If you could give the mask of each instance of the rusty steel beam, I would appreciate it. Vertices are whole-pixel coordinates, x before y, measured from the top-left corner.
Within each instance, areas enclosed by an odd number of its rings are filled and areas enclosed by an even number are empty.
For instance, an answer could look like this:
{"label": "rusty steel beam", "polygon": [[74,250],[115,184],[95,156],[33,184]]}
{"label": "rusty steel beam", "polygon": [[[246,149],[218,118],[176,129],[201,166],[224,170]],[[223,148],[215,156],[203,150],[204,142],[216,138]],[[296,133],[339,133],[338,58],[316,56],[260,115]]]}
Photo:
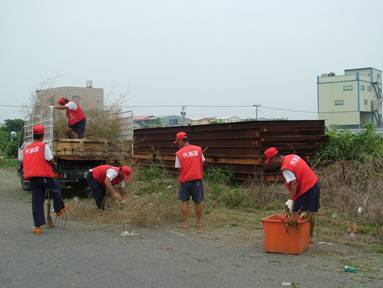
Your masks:
{"label": "rusty steel beam", "polygon": [[150,165],[154,163],[160,163],[167,169],[174,170],[175,153],[179,147],[172,145],[176,133],[182,130],[188,133],[191,143],[208,149],[204,154],[206,159],[205,166],[224,168],[231,167],[237,178],[248,178],[263,174],[263,151],[270,146],[275,146],[284,154],[294,153],[306,158],[311,156],[329,139],[325,135],[324,121],[318,120],[294,121],[259,121],[189,126],[140,129],[134,130],[134,159],[143,165]]}

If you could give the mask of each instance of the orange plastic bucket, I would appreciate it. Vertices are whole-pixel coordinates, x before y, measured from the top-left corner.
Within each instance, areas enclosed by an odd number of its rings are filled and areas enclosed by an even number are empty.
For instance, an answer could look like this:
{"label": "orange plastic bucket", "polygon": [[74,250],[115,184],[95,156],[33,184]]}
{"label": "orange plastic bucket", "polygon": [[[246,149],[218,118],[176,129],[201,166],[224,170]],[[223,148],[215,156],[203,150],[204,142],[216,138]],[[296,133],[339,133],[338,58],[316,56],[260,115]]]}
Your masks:
{"label": "orange plastic bucket", "polygon": [[295,226],[286,226],[286,215],[280,214],[275,214],[262,219],[264,230],[264,248],[266,252],[275,253],[296,254],[300,254],[305,251],[308,247],[310,242],[310,222],[306,219],[302,219],[298,216],[296,228]]}

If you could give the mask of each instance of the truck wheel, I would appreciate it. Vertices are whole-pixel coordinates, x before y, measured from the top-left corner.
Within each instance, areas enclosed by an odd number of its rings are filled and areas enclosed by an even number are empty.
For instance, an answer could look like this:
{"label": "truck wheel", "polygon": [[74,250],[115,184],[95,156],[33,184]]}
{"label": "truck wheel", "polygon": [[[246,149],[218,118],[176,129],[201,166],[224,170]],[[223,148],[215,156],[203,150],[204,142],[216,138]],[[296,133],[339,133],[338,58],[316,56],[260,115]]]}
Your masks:
{"label": "truck wheel", "polygon": [[31,190],[30,185],[30,183],[25,181],[24,179],[24,175],[22,167],[19,172],[20,182],[21,186],[24,191],[29,191]]}

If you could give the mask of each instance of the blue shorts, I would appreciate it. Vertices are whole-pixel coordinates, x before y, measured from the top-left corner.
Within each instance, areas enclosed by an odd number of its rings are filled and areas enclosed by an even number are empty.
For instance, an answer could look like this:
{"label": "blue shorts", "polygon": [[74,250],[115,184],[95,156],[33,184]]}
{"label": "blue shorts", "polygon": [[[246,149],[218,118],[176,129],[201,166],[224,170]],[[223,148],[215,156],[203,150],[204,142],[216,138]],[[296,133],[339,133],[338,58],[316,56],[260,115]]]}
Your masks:
{"label": "blue shorts", "polygon": [[103,210],[105,209],[104,205],[105,205],[104,199],[106,194],[106,188],[94,180],[92,172],[88,172],[86,176],[87,181],[89,186],[91,190],[92,195],[95,200],[96,204],[99,209]]}
{"label": "blue shorts", "polygon": [[191,180],[193,181],[188,181],[180,184],[180,189],[178,195],[178,199],[184,202],[189,201],[191,197],[194,202],[198,204],[204,200],[204,194],[203,185],[201,180]]}
{"label": "blue shorts", "polygon": [[86,124],[86,120],[84,117],[84,119],[73,125],[69,125],[69,129],[70,127],[77,135],[82,136],[85,134]]}
{"label": "blue shorts", "polygon": [[305,193],[297,199],[294,201],[293,210],[295,212],[301,211],[304,212],[316,212],[319,210],[320,206],[320,189],[319,180],[316,184]]}

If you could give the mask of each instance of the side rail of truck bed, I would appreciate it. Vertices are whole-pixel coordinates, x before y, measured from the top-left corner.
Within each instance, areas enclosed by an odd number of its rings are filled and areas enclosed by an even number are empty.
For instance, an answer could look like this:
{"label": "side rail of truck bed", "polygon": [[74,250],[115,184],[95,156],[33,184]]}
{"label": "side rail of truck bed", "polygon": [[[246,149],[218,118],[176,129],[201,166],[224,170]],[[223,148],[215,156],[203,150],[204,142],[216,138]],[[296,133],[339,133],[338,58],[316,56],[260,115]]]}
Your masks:
{"label": "side rail of truck bed", "polygon": [[53,148],[56,158],[64,160],[95,160],[99,161],[118,160],[125,160],[131,157],[132,148],[132,142],[128,141],[120,141],[113,143],[106,141],[102,139],[62,139],[58,140],[53,140]]}

